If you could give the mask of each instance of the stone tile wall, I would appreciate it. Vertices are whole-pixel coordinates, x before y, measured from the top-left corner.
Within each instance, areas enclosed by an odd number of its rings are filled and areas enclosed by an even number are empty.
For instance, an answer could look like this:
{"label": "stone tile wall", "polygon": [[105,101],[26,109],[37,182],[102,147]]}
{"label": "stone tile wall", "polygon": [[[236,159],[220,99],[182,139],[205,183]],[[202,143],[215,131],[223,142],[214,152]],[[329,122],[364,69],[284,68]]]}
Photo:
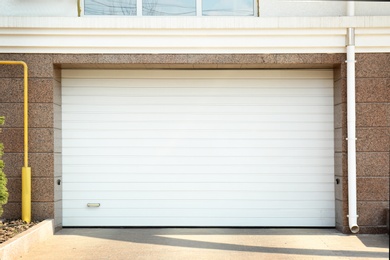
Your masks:
{"label": "stone tile wall", "polygon": [[[61,226],[62,213],[61,126],[61,68],[134,68],[151,69],[155,68],[174,69],[205,69],[228,68],[240,69],[283,68],[334,68],[335,168],[335,177],[340,183],[335,185],[336,207],[336,227],[343,232],[348,233],[347,163],[347,147],[345,139],[347,134],[346,117],[346,68],[344,54],[208,54],[86,54],[0,54],[0,60],[24,60],[29,66],[30,155],[29,160],[32,171],[32,199],[33,217],[37,219],[55,218],[57,226]],[[385,211],[389,202],[389,184],[390,86],[390,54],[357,54],[356,74],[357,106],[357,137],[358,212],[360,216],[358,220],[362,233],[384,233],[386,224]],[[5,144],[5,155],[6,171],[9,181],[10,198],[3,217],[8,218],[16,218],[20,216],[21,168],[23,164],[23,93],[22,68],[0,65],[0,114],[6,116],[6,124],[0,138]]]}
{"label": "stone tile wall", "polygon": [[[32,215],[34,219],[54,218],[54,182],[53,178],[55,149],[54,144],[54,134],[56,127],[54,124],[54,106],[59,102],[55,99],[52,55],[40,54],[0,54],[0,60],[18,60],[25,61],[29,67],[29,165],[32,169]],[[8,177],[9,201],[4,207],[4,213],[2,217],[7,218],[20,218],[21,206],[21,169],[23,165],[23,71],[22,66],[0,65],[0,113],[6,117],[6,122],[0,138],[3,142],[5,147],[5,153],[4,157],[5,167],[5,171]]]}
{"label": "stone tile wall", "polygon": [[358,221],[362,233],[387,233],[386,214],[386,209],[389,205],[390,139],[390,54],[356,54],[356,107],[357,161],[357,186],[358,212],[359,216]]}

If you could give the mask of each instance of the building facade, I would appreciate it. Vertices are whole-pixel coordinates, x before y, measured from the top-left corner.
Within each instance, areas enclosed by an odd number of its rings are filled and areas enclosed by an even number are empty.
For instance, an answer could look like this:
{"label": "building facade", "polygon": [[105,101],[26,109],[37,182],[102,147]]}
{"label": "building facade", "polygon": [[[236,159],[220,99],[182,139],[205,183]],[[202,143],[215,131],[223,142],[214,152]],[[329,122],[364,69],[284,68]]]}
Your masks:
{"label": "building facade", "polygon": [[[29,159],[32,171],[32,216],[36,219],[54,218],[57,226],[251,226],[334,227],[349,234],[348,215],[347,79],[346,48],[349,27],[354,29],[356,60],[355,66],[356,112],[356,184],[358,224],[362,233],[386,233],[389,203],[390,131],[390,24],[389,3],[347,2],[277,2],[264,0],[235,6],[217,7],[207,6],[200,1],[183,1],[179,9],[157,4],[151,13],[150,2],[135,1],[127,6],[112,7],[107,10],[94,6],[94,1],[81,2],[80,18],[75,1],[36,1],[35,5],[5,0],[6,8],[0,11],[0,60],[25,61],[29,67]],[[5,146],[4,158],[10,196],[3,218],[16,218],[20,216],[21,186],[20,169],[23,163],[23,71],[20,67],[0,65],[0,114],[7,118],[1,138]]]}

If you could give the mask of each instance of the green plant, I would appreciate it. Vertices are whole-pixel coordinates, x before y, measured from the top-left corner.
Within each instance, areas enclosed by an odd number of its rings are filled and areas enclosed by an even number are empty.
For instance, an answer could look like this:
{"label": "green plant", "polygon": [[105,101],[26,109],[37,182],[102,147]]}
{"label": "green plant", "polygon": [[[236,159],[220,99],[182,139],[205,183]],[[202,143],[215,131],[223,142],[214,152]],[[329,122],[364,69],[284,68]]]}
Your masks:
{"label": "green plant", "polygon": [[[2,159],[1,161],[1,158],[3,154],[3,149],[4,147],[2,143],[0,143],[0,217],[3,213],[3,208],[2,206],[8,202],[8,195],[9,197],[8,191],[6,186],[7,184],[7,179],[5,174],[3,171],[4,167],[4,163]],[[0,125],[3,125],[4,123],[4,117],[0,117]],[[0,127],[0,131],[1,133],[1,129]]]}

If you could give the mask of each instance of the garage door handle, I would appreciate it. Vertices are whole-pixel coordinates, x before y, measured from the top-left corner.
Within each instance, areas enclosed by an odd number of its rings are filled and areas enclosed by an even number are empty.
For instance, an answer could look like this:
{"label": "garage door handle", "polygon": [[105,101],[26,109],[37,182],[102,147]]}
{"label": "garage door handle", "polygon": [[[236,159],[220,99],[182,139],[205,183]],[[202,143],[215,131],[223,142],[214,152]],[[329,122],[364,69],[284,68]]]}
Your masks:
{"label": "garage door handle", "polygon": [[87,206],[90,207],[100,207],[100,203],[88,203]]}

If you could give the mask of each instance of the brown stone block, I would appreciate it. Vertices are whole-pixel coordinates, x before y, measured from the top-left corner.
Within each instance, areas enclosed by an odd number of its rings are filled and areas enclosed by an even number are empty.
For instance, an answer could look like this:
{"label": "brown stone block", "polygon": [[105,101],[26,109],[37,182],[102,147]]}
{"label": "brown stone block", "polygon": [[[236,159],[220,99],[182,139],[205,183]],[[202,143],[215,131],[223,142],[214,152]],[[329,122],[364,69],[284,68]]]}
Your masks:
{"label": "brown stone block", "polygon": [[335,153],[335,176],[338,177],[346,177],[347,175],[347,154],[345,153]]}
{"label": "brown stone block", "polygon": [[342,104],[335,105],[334,110],[334,128],[346,128],[347,126],[347,105],[346,103],[342,103]]}
{"label": "brown stone block", "polygon": [[32,192],[31,190],[32,196],[32,201],[37,202],[54,201],[54,182],[53,178],[32,178],[31,187],[32,185]]}
{"label": "brown stone block", "polygon": [[[54,174],[54,154],[48,153],[29,153],[29,166],[31,167],[32,177],[52,177]],[[3,157],[5,164],[5,172],[8,177],[15,177],[20,178],[21,174],[21,170],[24,165],[24,157],[23,153],[5,153]]]}
{"label": "brown stone block", "polygon": [[282,64],[290,63],[295,64],[311,64],[322,63],[322,54],[276,54],[276,62]]}
{"label": "brown stone block", "polygon": [[[23,101],[24,90],[23,79],[21,78],[0,78],[0,103],[15,103],[19,102],[22,103]],[[0,67],[1,71],[2,67]]]}
{"label": "brown stone block", "polygon": [[56,82],[54,79],[50,78],[46,78],[44,79],[40,78],[37,78],[29,80],[29,102],[34,103],[53,103],[54,99],[54,86]]}
{"label": "brown stone block", "polygon": [[[0,54],[0,60],[6,60],[23,61],[27,64],[28,68],[28,74],[30,78],[39,77],[53,77],[53,71],[52,56],[49,54]],[[0,70],[0,77],[23,77],[23,67],[20,65],[16,66],[6,65],[0,65],[2,67]]]}
{"label": "brown stone block", "polygon": [[357,178],[357,200],[360,201],[388,201],[389,199],[389,178],[387,177],[367,177],[363,178]]}
{"label": "brown stone block", "polygon": [[20,152],[20,153],[24,151],[24,147],[23,142],[24,142],[23,138],[23,129],[21,128],[3,128],[0,137],[4,145],[4,152],[7,153],[16,153]]}
{"label": "brown stone block", "polygon": [[[1,64],[0,67],[0,78],[13,77],[18,77],[23,78],[24,69],[22,65],[11,65]],[[5,61],[25,61],[20,58],[18,60],[18,57],[20,57],[20,53],[17,57],[15,54],[6,54],[2,53],[1,55],[0,53],[0,60]]]}
{"label": "brown stone block", "polygon": [[20,176],[19,178],[8,177],[7,190],[8,188],[9,196],[8,201],[11,202],[17,202],[21,201],[21,180]]}
{"label": "brown stone block", "polygon": [[275,54],[234,54],[234,58],[233,60],[240,64],[254,64],[252,65],[261,64],[275,64],[277,63]]}
{"label": "brown stone block", "polygon": [[54,154],[50,153],[31,153],[29,156],[29,164],[31,168],[32,173],[32,177],[53,177],[54,175]]}
{"label": "brown stone block", "polygon": [[361,53],[356,55],[356,61],[357,59],[356,68],[356,78],[368,78],[372,77],[383,78],[390,77],[390,54],[386,53]]}
{"label": "brown stone block", "polygon": [[217,64],[215,65],[222,64],[231,64],[235,63],[237,62],[235,61],[240,59],[235,56],[234,56],[226,54],[189,54],[188,57],[188,63],[193,64]]}
{"label": "brown stone block", "polygon": [[387,115],[386,114],[387,120],[387,126],[390,126],[390,104],[389,102],[386,106],[386,113]]}
{"label": "brown stone block", "polygon": [[389,152],[390,143],[390,135],[388,127],[372,127],[370,128],[356,128],[356,134],[357,138],[356,147],[357,151],[362,152],[366,151],[379,152]]}
{"label": "brown stone block", "polygon": [[389,206],[388,202],[373,202],[359,201],[357,204],[357,211],[359,216],[358,219],[358,224],[362,226],[386,226],[386,220],[387,222],[386,216],[387,212],[386,210]]}
{"label": "brown stone block", "polygon": [[358,227],[360,228],[359,234],[384,234],[388,233],[387,226],[362,226]]}
{"label": "brown stone block", "polygon": [[36,103],[34,104],[30,104],[29,107],[29,126],[33,128],[50,128],[54,127],[54,108],[52,103]]}
{"label": "brown stone block", "polygon": [[356,126],[368,127],[375,126],[388,126],[387,123],[387,114],[389,107],[390,109],[389,105],[385,104],[367,103],[357,103],[356,106]]}
{"label": "brown stone block", "polygon": [[92,64],[99,63],[98,56],[99,58],[99,54],[54,54],[53,57],[53,63],[56,64]]}
{"label": "brown stone block", "polygon": [[54,217],[54,202],[32,202],[32,219],[39,220],[49,219],[53,219]]}
{"label": "brown stone block", "polygon": [[346,59],[346,55],[344,54],[337,53],[333,54],[321,54],[322,62],[320,63],[329,64],[339,64],[344,63]]}
{"label": "brown stone block", "polygon": [[[29,96],[28,98],[30,103],[46,103],[53,102],[53,79],[30,78],[28,84],[29,91],[28,89]],[[22,78],[0,78],[0,103],[23,103],[24,93],[24,87]]]}
{"label": "brown stone block", "polygon": [[345,129],[339,128],[334,130],[334,137],[335,141],[334,142],[334,146],[335,152],[346,152],[347,150],[346,132]]}
{"label": "brown stone block", "polygon": [[357,152],[356,160],[357,164],[357,176],[363,176],[367,177],[374,176],[389,176],[389,167],[390,163],[389,158],[389,152]]}
{"label": "brown stone block", "polygon": [[21,202],[10,202],[10,200],[7,204],[3,205],[3,209],[4,211],[2,216],[1,217],[5,219],[20,219],[21,217]]}
{"label": "brown stone block", "polygon": [[23,155],[22,153],[5,153],[2,158],[5,164],[4,171],[7,177],[9,178],[11,177],[20,178],[21,174],[21,170],[24,164]]}
{"label": "brown stone block", "polygon": [[188,54],[102,54],[97,57],[99,64],[116,64],[120,65],[133,64],[142,64],[146,65],[151,64],[188,64]]}
{"label": "brown stone block", "polygon": [[377,102],[390,102],[390,90],[386,85],[387,83],[385,78],[356,78],[356,102],[360,103]]}
{"label": "brown stone block", "polygon": [[[40,153],[53,152],[54,146],[54,130],[51,128],[29,128],[29,153],[35,153],[33,152]],[[24,151],[23,128],[4,128],[1,137],[4,142],[4,152],[17,153],[21,153]]]}
{"label": "brown stone block", "polygon": [[0,112],[2,116],[5,116],[5,122],[2,128],[23,127],[23,111],[24,107],[23,103],[0,103]]}
{"label": "brown stone block", "polygon": [[[29,123],[29,127],[35,128],[36,127],[53,127],[53,105],[49,103],[30,103],[29,106],[28,113]],[[2,114],[7,119],[3,127],[6,128],[24,128],[24,103],[0,103],[0,110]]]}
{"label": "brown stone block", "polygon": [[347,96],[346,81],[345,77],[334,82],[334,105],[336,105],[347,102]]}
{"label": "brown stone block", "polygon": [[[32,202],[32,220],[35,221],[40,221],[45,219],[54,218],[54,202]],[[18,202],[10,202],[3,206],[4,212],[2,216],[2,218],[9,219],[20,219],[21,217],[21,203],[20,201]]]}
{"label": "brown stone block", "polygon": [[54,129],[50,128],[31,128],[29,131],[29,151],[33,153],[49,153],[54,152]]}
{"label": "brown stone block", "polygon": [[[54,129],[50,128],[29,128],[29,153],[39,153],[54,152]],[[4,153],[22,153],[24,150],[24,136],[22,128],[5,128],[1,131],[4,132],[0,135],[4,145]]]}

